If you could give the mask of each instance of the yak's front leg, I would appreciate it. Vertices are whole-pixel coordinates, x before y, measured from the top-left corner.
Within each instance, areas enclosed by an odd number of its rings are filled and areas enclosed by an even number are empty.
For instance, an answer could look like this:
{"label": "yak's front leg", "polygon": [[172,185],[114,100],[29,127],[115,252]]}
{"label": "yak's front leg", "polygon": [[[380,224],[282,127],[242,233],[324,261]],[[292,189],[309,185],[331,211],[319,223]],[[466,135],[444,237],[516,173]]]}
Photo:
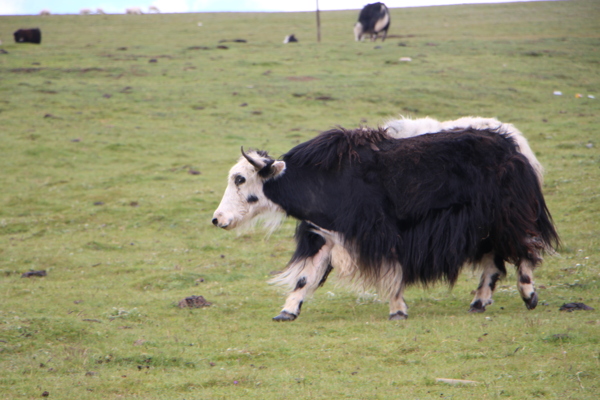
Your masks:
{"label": "yak's front leg", "polygon": [[313,293],[324,282],[332,268],[329,262],[329,256],[330,248],[325,244],[322,249],[314,257],[304,260],[301,266],[293,266],[293,268],[301,268],[301,272],[294,289],[288,296],[281,312],[272,320],[279,321],[293,321],[299,316],[304,300]]}
{"label": "yak's front leg", "polygon": [[314,256],[291,263],[287,268],[293,272],[289,277],[290,283],[295,282],[295,287],[288,296],[281,312],[272,320],[279,321],[293,321],[299,316],[304,300],[313,293],[318,287],[324,283],[332,268],[330,261],[331,246],[325,243],[318,252]]}
{"label": "yak's front leg", "polygon": [[475,296],[470,306],[470,312],[477,313],[485,312],[486,306],[493,304],[492,296],[498,280],[506,274],[504,262],[501,258],[495,257],[493,253],[486,253],[483,257],[480,263],[483,268],[483,270]]}
{"label": "yak's front leg", "polygon": [[401,264],[391,262],[382,264],[382,274],[379,280],[377,290],[379,294],[389,296],[389,320],[406,320],[408,317],[408,308],[403,297],[405,286],[403,280],[403,272]]}
{"label": "yak's front leg", "polygon": [[272,282],[278,284],[282,284],[288,286],[291,290],[288,296],[281,312],[272,320],[279,321],[293,321],[299,316],[303,302],[309,296],[320,286],[324,283],[332,269],[331,262],[331,257],[332,243],[328,242],[321,236],[308,229],[306,223],[302,222],[297,230],[296,237],[298,242],[298,246],[294,255],[287,268],[276,278]]}

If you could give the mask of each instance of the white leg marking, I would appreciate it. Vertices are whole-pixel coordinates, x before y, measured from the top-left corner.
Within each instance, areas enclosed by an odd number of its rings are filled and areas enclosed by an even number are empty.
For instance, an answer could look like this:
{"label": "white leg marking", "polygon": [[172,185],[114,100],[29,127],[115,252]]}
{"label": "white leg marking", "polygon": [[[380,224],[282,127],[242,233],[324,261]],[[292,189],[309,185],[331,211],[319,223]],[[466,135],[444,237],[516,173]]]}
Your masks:
{"label": "white leg marking", "polygon": [[288,296],[281,312],[274,320],[293,320],[299,316],[304,299],[313,294],[318,287],[328,270],[331,260],[332,243],[327,241],[313,257],[298,261],[290,265],[283,274],[273,280],[272,283],[285,284],[293,289]]}
{"label": "white leg marking", "polygon": [[534,287],[533,274],[533,266],[531,262],[527,260],[523,260],[520,264],[518,268],[517,279],[517,287],[520,294],[525,304],[528,309],[534,309],[537,305],[538,301],[538,297]]}
{"label": "white leg marking", "polygon": [[476,291],[476,293],[470,307],[470,312],[484,312],[486,307],[487,306],[493,304],[492,296],[498,279],[502,277],[502,273],[496,266],[493,253],[489,253],[484,255],[479,265],[483,268],[483,271],[480,279],[480,283]]}
{"label": "white leg marking", "polygon": [[408,308],[405,302],[403,297],[404,289],[404,285],[400,283],[400,287],[395,295],[391,297],[390,302],[390,311],[389,320],[404,320],[408,318]]}

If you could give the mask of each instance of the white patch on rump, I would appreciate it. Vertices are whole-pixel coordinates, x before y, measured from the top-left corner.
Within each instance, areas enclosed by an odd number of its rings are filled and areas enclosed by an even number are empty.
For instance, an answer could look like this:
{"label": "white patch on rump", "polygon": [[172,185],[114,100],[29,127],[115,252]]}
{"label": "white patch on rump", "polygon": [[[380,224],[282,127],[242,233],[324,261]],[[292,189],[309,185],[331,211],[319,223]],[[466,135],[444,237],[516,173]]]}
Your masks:
{"label": "white patch on rump", "polygon": [[381,30],[385,28],[385,27],[389,22],[389,14],[386,13],[383,18],[379,19],[376,23],[374,29],[375,34],[379,33]]}

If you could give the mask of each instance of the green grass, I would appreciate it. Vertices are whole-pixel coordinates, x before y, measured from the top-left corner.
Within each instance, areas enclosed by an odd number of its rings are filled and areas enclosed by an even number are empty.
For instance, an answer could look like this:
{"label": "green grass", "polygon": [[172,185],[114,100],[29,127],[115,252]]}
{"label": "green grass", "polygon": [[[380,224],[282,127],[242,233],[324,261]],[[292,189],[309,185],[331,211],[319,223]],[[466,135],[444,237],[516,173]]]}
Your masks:
{"label": "green grass", "polygon": [[[246,13],[78,16],[0,16],[0,38],[7,53],[0,56],[0,399],[37,399],[47,390],[50,398],[79,399],[291,399],[295,398],[350,399],[532,399],[596,399],[600,390],[599,324],[597,311],[562,313],[557,310],[565,302],[579,301],[600,308],[600,53],[600,8],[596,0],[392,9],[391,37],[383,43],[354,43],[352,27],[358,11],[322,12],[322,43],[316,42],[314,13],[250,14]],[[294,324],[271,323],[283,303],[283,292],[266,284],[271,272],[283,269],[293,250],[294,221],[288,221],[268,239],[260,232],[237,235],[214,228],[209,222],[224,190],[227,171],[239,155],[240,146],[265,149],[275,156],[333,126],[377,125],[396,115],[445,119],[475,114],[514,123],[524,133],[546,170],[544,192],[563,241],[559,256],[549,257],[536,273],[541,305],[527,312],[516,291],[514,272],[501,282],[493,305],[481,316],[466,313],[478,277],[466,271],[452,291],[443,286],[408,289],[409,321],[388,322],[388,306],[373,295],[359,296],[335,285],[335,276],[317,292]],[[38,26],[44,38],[41,46],[12,43],[13,30]],[[202,295],[214,305],[203,309],[179,309],[176,303],[189,295]],[[451,386],[436,382],[436,377],[479,381],[476,386]],[[20,278],[23,271],[46,269],[46,278]],[[301,42],[285,45],[280,42],[294,32]],[[223,39],[246,39],[248,43],[218,42]]]}

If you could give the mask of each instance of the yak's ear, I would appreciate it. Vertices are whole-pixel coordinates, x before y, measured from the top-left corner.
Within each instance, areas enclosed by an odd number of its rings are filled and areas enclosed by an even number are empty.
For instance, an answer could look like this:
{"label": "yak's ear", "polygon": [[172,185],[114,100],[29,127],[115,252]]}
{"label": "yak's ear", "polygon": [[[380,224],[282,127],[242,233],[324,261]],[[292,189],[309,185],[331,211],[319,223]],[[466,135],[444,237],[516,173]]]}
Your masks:
{"label": "yak's ear", "polygon": [[285,171],[286,167],[286,165],[284,161],[275,161],[272,166],[271,168],[273,172],[273,177],[277,177],[281,175]]}
{"label": "yak's ear", "polygon": [[258,171],[259,176],[266,180],[272,179],[277,177],[281,175],[285,171],[286,165],[284,161],[267,160],[265,165],[262,169]]}

